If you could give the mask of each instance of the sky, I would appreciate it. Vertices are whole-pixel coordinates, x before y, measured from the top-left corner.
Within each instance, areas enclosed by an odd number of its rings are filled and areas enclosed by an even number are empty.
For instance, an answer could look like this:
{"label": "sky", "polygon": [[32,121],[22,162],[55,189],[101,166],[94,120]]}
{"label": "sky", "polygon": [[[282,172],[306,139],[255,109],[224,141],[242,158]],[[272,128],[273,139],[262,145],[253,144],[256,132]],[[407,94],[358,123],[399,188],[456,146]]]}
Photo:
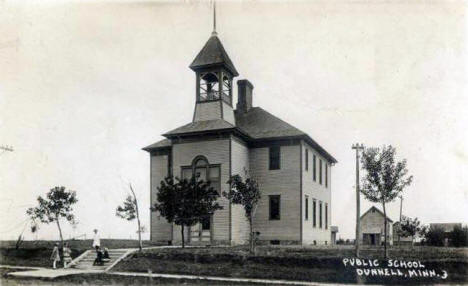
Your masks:
{"label": "sky", "polygon": [[[55,186],[63,186],[76,191],[79,201],[74,208],[78,223],[76,228],[64,224],[65,238],[91,236],[93,228],[99,228],[102,238],[136,238],[136,222],[127,222],[115,216],[115,209],[129,193],[128,183],[133,185],[141,205],[142,224],[149,228],[149,155],[140,149],[163,138],[160,134],[192,121],[195,98],[195,74],[187,67],[209,38],[212,28],[212,10],[209,2],[51,1],[1,1],[0,9],[0,145],[13,146],[14,151],[0,153],[0,239],[14,239],[24,230],[25,239],[59,239],[56,225],[42,225],[37,235],[29,233],[26,209],[36,204],[36,199]],[[250,1],[217,3],[217,33],[240,75],[237,79],[247,79],[254,84],[254,103],[307,133],[339,161],[332,169],[332,224],[339,227],[338,238],[353,238],[355,224],[355,154],[350,146],[357,142],[376,147],[391,144],[397,148],[397,158],[406,160],[414,183],[404,191],[403,214],[420,219],[423,223],[440,222],[468,222],[468,177],[467,46],[466,1],[341,1],[276,2]],[[398,220],[400,203],[396,201],[388,206],[389,217]],[[373,205],[361,197],[361,213]]]}

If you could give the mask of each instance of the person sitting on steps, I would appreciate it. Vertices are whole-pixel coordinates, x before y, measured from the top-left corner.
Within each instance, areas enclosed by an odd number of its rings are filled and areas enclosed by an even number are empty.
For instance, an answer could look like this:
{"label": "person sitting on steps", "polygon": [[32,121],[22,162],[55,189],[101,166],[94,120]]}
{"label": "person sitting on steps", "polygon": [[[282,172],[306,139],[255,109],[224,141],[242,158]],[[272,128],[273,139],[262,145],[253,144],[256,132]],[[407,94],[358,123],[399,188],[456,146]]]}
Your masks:
{"label": "person sitting on steps", "polygon": [[96,250],[97,256],[93,263],[93,266],[97,265],[101,266],[104,265],[103,257],[103,253],[99,246],[96,246]]}
{"label": "person sitting on steps", "polygon": [[109,251],[108,253],[108,248],[106,247],[104,248],[103,257],[103,261],[105,262],[109,262],[110,260]]}

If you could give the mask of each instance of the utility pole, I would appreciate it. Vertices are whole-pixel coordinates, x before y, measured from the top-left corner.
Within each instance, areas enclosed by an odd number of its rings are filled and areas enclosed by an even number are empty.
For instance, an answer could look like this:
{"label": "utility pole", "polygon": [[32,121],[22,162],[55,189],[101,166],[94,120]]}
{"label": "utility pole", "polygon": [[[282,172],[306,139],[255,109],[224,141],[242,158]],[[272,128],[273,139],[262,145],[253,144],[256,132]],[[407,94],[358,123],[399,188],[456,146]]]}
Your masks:
{"label": "utility pole", "polygon": [[356,150],[356,227],[355,248],[355,253],[356,257],[360,257],[359,253],[360,249],[359,245],[361,243],[359,242],[360,238],[360,197],[359,176],[359,151],[365,150],[364,149],[364,145],[361,143],[360,145],[357,143],[352,145],[352,149]]}
{"label": "utility pole", "polygon": [[[400,200],[400,209],[399,224],[399,230],[401,230],[402,213],[402,207],[403,199],[402,195],[399,196]],[[400,235],[398,232],[398,245],[400,245]]]}

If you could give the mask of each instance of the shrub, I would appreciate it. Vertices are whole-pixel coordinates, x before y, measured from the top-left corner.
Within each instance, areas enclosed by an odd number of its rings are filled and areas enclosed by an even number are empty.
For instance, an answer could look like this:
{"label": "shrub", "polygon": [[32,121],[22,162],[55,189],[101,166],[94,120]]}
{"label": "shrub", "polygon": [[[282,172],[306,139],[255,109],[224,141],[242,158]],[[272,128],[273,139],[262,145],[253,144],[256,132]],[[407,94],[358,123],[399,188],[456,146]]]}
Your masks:
{"label": "shrub", "polygon": [[451,231],[449,235],[450,241],[452,246],[457,247],[463,247],[468,246],[468,228],[466,227],[463,228],[458,226],[454,226],[456,227]]}
{"label": "shrub", "polygon": [[425,242],[427,245],[434,246],[444,246],[445,233],[444,233],[443,229],[436,227],[432,227],[434,228],[429,228],[425,234]]}

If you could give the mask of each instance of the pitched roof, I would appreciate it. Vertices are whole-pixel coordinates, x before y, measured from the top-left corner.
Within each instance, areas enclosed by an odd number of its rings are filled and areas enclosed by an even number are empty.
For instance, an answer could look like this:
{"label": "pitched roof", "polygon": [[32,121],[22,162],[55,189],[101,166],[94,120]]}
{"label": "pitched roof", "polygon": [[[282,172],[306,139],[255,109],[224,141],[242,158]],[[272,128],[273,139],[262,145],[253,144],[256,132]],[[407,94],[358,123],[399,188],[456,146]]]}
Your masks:
{"label": "pitched roof", "polygon": [[172,144],[170,140],[165,138],[157,142],[143,148],[142,148],[143,150],[148,151],[152,149],[156,149],[168,147],[172,146]]}
{"label": "pitched roof", "polygon": [[[236,126],[222,119],[218,119],[192,122],[167,132],[163,136],[169,137],[180,135],[186,135],[196,133],[202,133],[211,131],[228,130],[236,131],[245,136],[251,141],[255,141],[272,140],[282,138],[299,138],[304,140],[319,152],[323,156],[332,163],[337,163],[336,159],[317,143],[307,134],[259,107],[253,107],[247,112],[236,111],[235,116]],[[145,147],[144,150],[151,149],[160,148],[160,146],[152,146],[158,143]]]}
{"label": "pitched roof", "polygon": [[212,35],[205,44],[201,51],[200,51],[191,64],[190,68],[195,71],[199,68],[214,66],[218,65],[223,66],[231,72],[235,76],[239,75],[237,71],[219,39],[216,35]]}
{"label": "pitched roof", "polygon": [[[371,210],[375,210],[379,213],[384,217],[385,217],[383,212],[376,207],[374,206],[373,206],[367,210],[363,215],[361,215],[360,219],[361,219],[371,211]],[[392,221],[387,215],[387,221],[391,223],[393,223],[393,219]]]}
{"label": "pitched roof", "polygon": [[236,126],[255,140],[275,139],[281,137],[299,137],[303,139],[314,148],[328,160],[333,163],[337,163],[337,160],[322,147],[312,139],[309,135],[259,107],[253,107],[247,112],[235,111]]}
{"label": "pitched roof", "polygon": [[181,126],[162,135],[164,136],[191,133],[203,132],[210,131],[226,129],[233,129],[236,127],[223,119],[213,119],[215,120],[198,121],[192,122],[188,124]]}
{"label": "pitched roof", "polygon": [[262,139],[280,137],[286,137],[306,135],[305,133],[282,120],[261,108],[259,107],[253,107],[247,112],[236,111],[235,116],[236,122],[236,126],[245,131],[248,135],[254,139]]}

